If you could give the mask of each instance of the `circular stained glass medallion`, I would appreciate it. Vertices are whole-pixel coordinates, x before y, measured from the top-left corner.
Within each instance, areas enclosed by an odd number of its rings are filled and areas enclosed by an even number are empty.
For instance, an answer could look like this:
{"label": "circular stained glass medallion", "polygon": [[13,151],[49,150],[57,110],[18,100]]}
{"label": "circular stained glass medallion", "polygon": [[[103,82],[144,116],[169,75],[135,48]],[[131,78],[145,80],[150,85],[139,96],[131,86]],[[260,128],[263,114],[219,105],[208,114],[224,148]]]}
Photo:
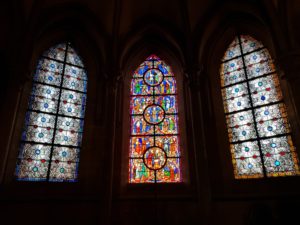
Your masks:
{"label": "circular stained glass medallion", "polygon": [[152,170],[158,170],[164,167],[164,166],[166,162],[166,154],[164,150],[163,149],[156,146],[152,147],[151,147],[146,150],[143,157],[144,162],[147,167]]}
{"label": "circular stained glass medallion", "polygon": [[152,86],[156,86],[158,85],[163,81],[164,77],[161,71],[157,69],[150,69],[149,71],[148,69],[144,75],[144,80],[147,85]]}
{"label": "circular stained glass medallion", "polygon": [[165,115],[164,109],[159,105],[153,104],[155,105],[151,105],[145,108],[143,115],[146,122],[147,122],[154,125],[157,124],[161,123],[164,119]]}

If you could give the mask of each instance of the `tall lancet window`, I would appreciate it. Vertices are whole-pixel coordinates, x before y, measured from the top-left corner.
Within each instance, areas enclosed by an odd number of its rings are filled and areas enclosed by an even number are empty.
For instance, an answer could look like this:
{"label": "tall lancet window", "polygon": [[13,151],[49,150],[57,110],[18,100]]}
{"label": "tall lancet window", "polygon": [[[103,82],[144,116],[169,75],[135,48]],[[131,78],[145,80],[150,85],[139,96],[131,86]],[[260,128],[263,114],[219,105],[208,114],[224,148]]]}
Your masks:
{"label": "tall lancet window", "polygon": [[87,81],[87,76],[82,61],[76,52],[69,43],[62,43],[51,48],[42,54],[37,64],[36,70],[33,76],[33,85],[25,118],[25,123],[22,135],[16,171],[17,180],[40,181],[69,182],[76,181],[78,172],[79,154],[81,146],[86,101]]}
{"label": "tall lancet window", "polygon": [[235,177],[236,178],[253,178],[266,177],[287,176],[299,174],[298,159],[292,140],[290,127],[277,73],[271,57],[268,51],[262,44],[262,43],[247,35],[238,35],[228,48],[222,60],[221,69],[221,83],[223,100],[226,118]]}
{"label": "tall lancet window", "polygon": [[172,183],[181,181],[180,160],[179,137],[177,95],[177,89],[175,77],[170,67],[163,61],[155,55],[151,55],[140,65],[132,75],[131,84],[130,110],[131,124],[131,129],[129,157],[129,183]]}

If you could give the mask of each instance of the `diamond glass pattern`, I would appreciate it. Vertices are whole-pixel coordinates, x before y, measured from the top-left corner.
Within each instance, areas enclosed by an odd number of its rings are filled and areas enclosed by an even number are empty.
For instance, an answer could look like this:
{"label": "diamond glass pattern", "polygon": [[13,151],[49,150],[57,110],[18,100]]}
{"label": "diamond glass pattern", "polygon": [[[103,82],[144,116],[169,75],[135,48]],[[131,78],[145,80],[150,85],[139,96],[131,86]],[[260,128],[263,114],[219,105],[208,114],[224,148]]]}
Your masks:
{"label": "diamond glass pattern", "polygon": [[73,182],[77,180],[79,158],[83,129],[83,124],[86,100],[86,93],[87,77],[81,60],[79,56],[69,43],[63,43],[55,46],[46,51],[38,61],[36,71],[33,77],[33,86],[29,102],[25,120],[25,125],[22,134],[21,142],[16,171],[17,180],[40,181],[65,182]]}
{"label": "diamond glass pattern", "polygon": [[224,55],[220,70],[220,74],[223,100],[226,117],[229,138],[235,177],[237,179],[295,175],[299,174],[298,158],[294,148],[290,133],[289,124],[285,107],[283,100],[278,77],[271,57],[268,50],[262,44],[262,43],[247,35],[238,35],[230,45]]}

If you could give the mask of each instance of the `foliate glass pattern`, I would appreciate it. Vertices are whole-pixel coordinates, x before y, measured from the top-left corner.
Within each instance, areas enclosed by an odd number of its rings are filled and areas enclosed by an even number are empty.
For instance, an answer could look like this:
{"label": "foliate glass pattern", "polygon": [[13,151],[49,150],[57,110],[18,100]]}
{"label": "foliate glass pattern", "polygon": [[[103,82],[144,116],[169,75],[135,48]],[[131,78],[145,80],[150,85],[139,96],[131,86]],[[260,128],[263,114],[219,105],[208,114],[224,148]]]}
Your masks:
{"label": "foliate glass pattern", "polygon": [[25,125],[22,134],[20,148],[17,162],[16,173],[17,180],[34,181],[73,182],[77,180],[79,159],[83,130],[85,108],[86,106],[87,75],[81,59],[73,48],[70,43],[62,43],[50,48],[39,59],[35,73],[33,77],[33,85],[25,118]]}
{"label": "foliate glass pattern", "polygon": [[129,151],[129,183],[170,183],[181,182],[180,159],[179,139],[177,89],[175,77],[170,67],[163,61],[155,55],[151,55],[134,71],[131,82],[130,112],[131,124],[131,131]]}
{"label": "foliate glass pattern", "polygon": [[274,64],[269,52],[262,44],[262,43],[247,35],[238,35],[228,48],[223,57],[220,71],[221,81],[221,89],[226,117],[231,152],[235,178],[253,178],[299,175],[299,164],[297,155],[292,140],[290,126],[288,121],[286,109],[283,100],[278,76],[276,72]]}

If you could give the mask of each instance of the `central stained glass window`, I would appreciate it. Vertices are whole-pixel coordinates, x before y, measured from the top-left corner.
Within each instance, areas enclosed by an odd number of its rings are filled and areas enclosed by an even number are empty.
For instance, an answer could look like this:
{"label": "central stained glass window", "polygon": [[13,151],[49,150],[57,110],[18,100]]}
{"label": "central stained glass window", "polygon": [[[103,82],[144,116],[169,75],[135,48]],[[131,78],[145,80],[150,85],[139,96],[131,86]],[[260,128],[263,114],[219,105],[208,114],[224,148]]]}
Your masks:
{"label": "central stained glass window", "polygon": [[262,43],[247,35],[238,35],[230,45],[224,55],[221,66],[221,81],[223,101],[226,115],[226,118],[235,177],[238,178],[252,178],[265,177],[288,176],[299,174],[298,159],[292,140],[290,127],[277,73],[271,57],[268,50],[262,44]]}
{"label": "central stained glass window", "polygon": [[131,130],[129,160],[129,183],[172,183],[181,181],[180,160],[178,116],[177,97],[177,90],[175,77],[170,67],[163,61],[155,55],[151,55],[141,64],[133,74],[131,82],[130,112],[131,122]]}
{"label": "central stained glass window", "polygon": [[17,180],[37,181],[72,182],[77,180],[78,167],[82,136],[86,101],[87,81],[87,76],[82,61],[76,52],[69,43],[64,43],[55,46],[44,52],[38,62],[36,70],[33,79],[33,86],[29,101],[28,108],[25,119],[25,124],[22,136],[16,171]]}

